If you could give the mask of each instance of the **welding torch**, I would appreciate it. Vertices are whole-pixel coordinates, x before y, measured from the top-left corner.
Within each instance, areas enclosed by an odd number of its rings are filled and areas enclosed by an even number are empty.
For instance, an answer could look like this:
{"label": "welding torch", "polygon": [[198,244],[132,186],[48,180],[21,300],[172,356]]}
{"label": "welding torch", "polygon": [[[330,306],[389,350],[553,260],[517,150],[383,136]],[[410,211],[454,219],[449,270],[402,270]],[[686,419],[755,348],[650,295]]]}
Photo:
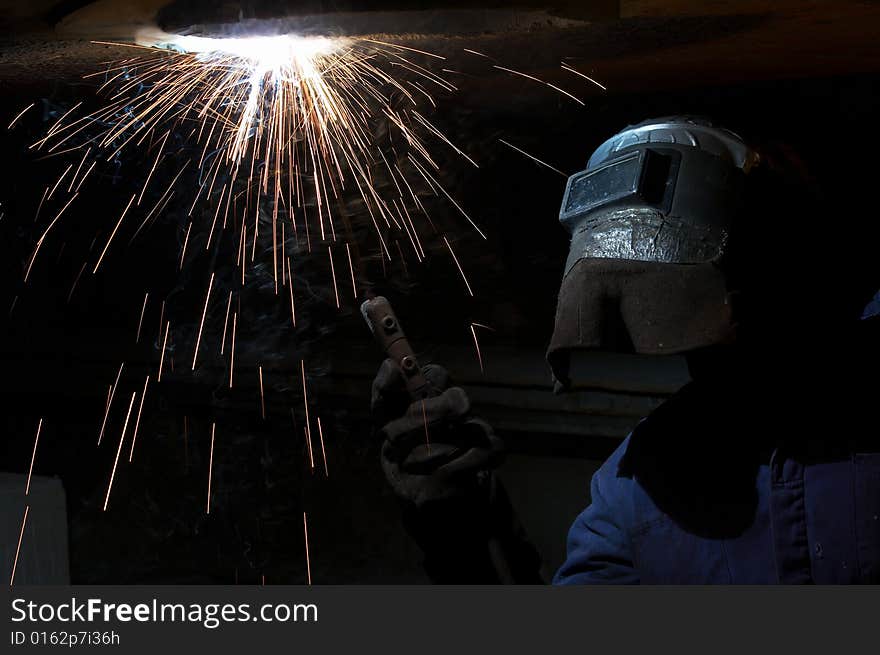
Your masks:
{"label": "welding torch", "polygon": [[397,365],[403,376],[408,393],[413,401],[422,400],[437,395],[437,391],[425,377],[415,354],[388,300],[381,295],[367,300],[361,306],[361,312],[382,351]]}
{"label": "welding torch", "polygon": [[[414,401],[418,401],[437,396],[439,392],[425,377],[415,354],[388,300],[380,295],[365,301],[361,306],[361,312],[383,353],[396,364],[401,372],[410,398]],[[512,584],[516,582],[513,570],[500,540],[495,537],[490,537],[487,542],[488,554],[499,581],[505,584]],[[490,493],[494,496],[494,485]]]}

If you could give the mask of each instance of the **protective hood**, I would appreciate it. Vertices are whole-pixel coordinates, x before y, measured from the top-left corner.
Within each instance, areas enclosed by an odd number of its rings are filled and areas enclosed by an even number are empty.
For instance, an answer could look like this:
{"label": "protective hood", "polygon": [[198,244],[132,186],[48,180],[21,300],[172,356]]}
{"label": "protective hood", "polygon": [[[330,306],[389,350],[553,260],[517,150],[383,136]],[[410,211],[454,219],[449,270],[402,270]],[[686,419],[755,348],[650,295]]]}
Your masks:
{"label": "protective hood", "polygon": [[571,245],[558,300],[555,329],[547,356],[558,382],[568,383],[569,357],[574,350],[592,349],[657,354],[679,353],[733,340],[736,331],[724,266],[731,225],[744,210],[746,176],[758,159],[755,153],[736,135],[697,118],[673,118],[650,121],[624,130],[597,149],[584,171],[569,178],[559,220],[571,235]]}

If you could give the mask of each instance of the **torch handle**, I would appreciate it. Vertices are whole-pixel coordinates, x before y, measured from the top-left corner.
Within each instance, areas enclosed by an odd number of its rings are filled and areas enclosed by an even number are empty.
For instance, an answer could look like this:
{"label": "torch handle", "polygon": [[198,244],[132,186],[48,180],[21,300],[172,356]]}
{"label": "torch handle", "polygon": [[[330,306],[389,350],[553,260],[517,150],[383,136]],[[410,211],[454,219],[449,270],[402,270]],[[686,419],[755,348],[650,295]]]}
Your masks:
{"label": "torch handle", "polygon": [[403,376],[408,393],[413,400],[420,400],[433,396],[436,392],[422,373],[421,367],[411,346],[407,339],[389,302],[385,297],[378,296],[364,302],[361,307],[361,312],[383,352],[398,366]]}

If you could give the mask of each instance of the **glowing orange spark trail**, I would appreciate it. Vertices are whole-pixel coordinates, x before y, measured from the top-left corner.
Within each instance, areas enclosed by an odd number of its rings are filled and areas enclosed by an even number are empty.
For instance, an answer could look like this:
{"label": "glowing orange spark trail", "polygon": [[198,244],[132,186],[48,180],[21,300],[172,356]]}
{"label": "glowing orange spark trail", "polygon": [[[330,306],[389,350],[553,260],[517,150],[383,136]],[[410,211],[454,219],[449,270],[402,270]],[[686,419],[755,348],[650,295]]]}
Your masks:
{"label": "glowing orange spark trail", "polygon": [[112,403],[115,396],[115,392],[118,387],[119,382],[124,365],[124,362],[121,364],[117,374],[116,379],[111,389],[110,395],[107,403],[104,417],[99,435],[98,444],[100,446],[106,425]]}
{"label": "glowing orange spark trail", "polygon": [[259,384],[260,388],[261,408],[261,416],[264,421],[266,417],[265,407],[263,379],[262,366],[258,366],[259,374]]}
{"label": "glowing orange spark trail", "polygon": [[24,277],[24,282],[27,282],[27,280],[36,257],[48,233],[56,223],[61,216],[70,205],[78,196],[78,194],[74,194],[57,214],[38,240],[33,253]]}
{"label": "glowing orange spark trail", "polygon": [[124,439],[132,408],[137,394],[133,392],[121,435],[109,483],[104,502],[103,509],[106,512],[108,506],[110,494],[112,487]]}
{"label": "glowing orange spark trail", "polygon": [[465,218],[484,240],[487,240],[487,236],[477,225],[459,204],[439,183],[428,171],[414,160],[411,157],[410,160],[421,174],[425,177],[426,181],[440,189],[447,198]]}
{"label": "glowing orange spark trail", "polygon": [[235,350],[235,342],[237,322],[237,314],[235,311],[233,314],[233,325],[231,341],[231,354],[229,368],[229,388],[231,389],[233,385],[234,358]]}
{"label": "glowing orange spark trail", "polygon": [[472,323],[470,326],[470,331],[471,331],[476,351],[481,372],[484,372],[484,368],[478,340],[476,333],[474,324]]}
{"label": "glowing orange spark trail", "polygon": [[600,83],[594,79],[584,74],[567,64],[563,63],[561,66],[562,69],[575,74],[581,77],[595,85],[604,91],[607,91],[607,87]]}
{"label": "glowing orange spark trail", "polygon": [[305,547],[307,570],[307,582],[310,586],[312,583],[310,565],[309,542],[308,532],[307,517],[306,512],[303,512],[304,539],[305,543]]}
{"label": "glowing orange spark trail", "polygon": [[524,73],[508,68],[496,65],[495,64],[494,68],[534,81],[544,85],[568,97],[582,106],[585,106],[585,103],[570,93],[564,90],[559,87],[528,74]]}
{"label": "glowing orange spark trail", "polygon": [[281,224],[281,251],[282,273],[282,286],[286,285],[286,245],[285,228],[285,224],[283,221]]}
{"label": "glowing orange spark trail", "polygon": [[469,295],[473,297],[474,295],[466,276],[447,238],[444,236],[443,238],[461,275],[461,276],[464,281],[468,291]]}
{"label": "glowing orange spark trail", "polygon": [[148,384],[150,379],[150,375],[147,375],[139,404],[139,408],[135,425],[129,459],[129,463],[132,462],[139,426]]}
{"label": "glowing orange spark trail", "polygon": [[43,193],[43,194],[36,210],[33,222],[36,224],[40,214],[43,205],[46,199],[49,189],[48,185]]}
{"label": "glowing orange spark trail", "polygon": [[312,447],[308,401],[305,372],[304,367],[304,360],[301,360],[302,390],[303,388],[303,401],[306,421],[305,432],[307,439],[310,461],[310,466],[313,471],[314,469],[314,461]]}
{"label": "glowing orange spark trail", "polygon": [[138,325],[136,336],[136,343],[139,343],[143,321],[148,300],[149,292],[146,292],[139,320]]}
{"label": "glowing orange spark trail", "polygon": [[170,328],[170,320],[166,324],[163,341],[161,352],[159,368],[157,378],[157,382],[161,382],[164,361],[169,330]]}
{"label": "glowing orange spark trail", "polygon": [[372,39],[365,39],[366,41],[393,48],[412,52],[442,60],[447,59],[441,55],[405,46],[398,44],[394,44]]}
{"label": "glowing orange spark trail", "polygon": [[32,149],[40,144],[45,143],[51,136],[55,134],[57,129],[69,115],[73,113],[83,103],[80,101],[58,119],[54,125],[48,131],[45,137],[40,141],[28,147]]}
{"label": "glowing orange spark trail", "polygon": [[228,322],[230,314],[231,306],[232,295],[232,291],[230,290],[228,297],[227,309],[224,322],[223,334],[222,334],[220,354],[223,355],[225,347],[227,332]]}
{"label": "glowing orange spark trail", "polygon": [[82,185],[88,177],[94,168],[98,160],[95,160],[80,180],[74,192],[78,193]]}
{"label": "glowing orange spark trail", "polygon": [[[161,212],[175,194],[174,187],[178,179],[191,161],[187,160],[172,180],[165,191],[160,197],[153,207],[139,226],[132,237],[130,243],[133,242],[140,232],[147,224],[157,211]],[[95,161],[92,165],[94,168]],[[89,175],[87,171],[86,176]]]}
{"label": "glowing orange spark trail", "polygon": [[208,479],[208,488],[207,495],[206,514],[210,515],[211,495],[212,476],[213,462],[216,424],[212,423],[211,441],[209,462]]}
{"label": "glowing orange spark trail", "polygon": [[67,174],[72,168],[72,164],[70,164],[65,170],[57,181],[53,188],[49,193],[46,199],[50,201],[61,182]]}
{"label": "glowing orange spark trail", "polygon": [[567,179],[568,177],[565,173],[525,151],[502,139],[498,141],[507,146],[520,153],[539,164],[557,173]]}
{"label": "glowing orange spark trail", "polygon": [[166,303],[164,299],[161,303],[160,311],[160,315],[159,328],[157,334],[157,341],[161,337],[164,324],[165,326],[165,316],[164,318]]}
{"label": "glowing orange spark trail", "polygon": [[331,272],[331,276],[333,281],[333,285],[335,297],[336,307],[340,309],[340,302],[336,278],[335,267],[332,252],[332,248],[328,245],[328,253],[330,261]]}
{"label": "glowing orange spark trail", "polygon": [[132,197],[116,224],[94,268],[93,273],[97,273],[99,267],[102,262],[105,255],[121,223],[136,197],[135,193]]}
{"label": "glowing orange spark trail", "polygon": [[315,468],[314,461],[314,457],[312,444],[311,435],[308,429],[304,429],[304,435],[306,440],[308,453],[309,457],[310,469],[313,472]]}
{"label": "glowing orange spark trail", "polygon": [[329,478],[329,474],[325,446],[323,438],[322,426],[320,417],[317,417],[317,424],[319,432],[319,436],[320,442],[325,474]]}
{"label": "glowing orange spark trail", "polygon": [[192,370],[195,371],[198,353],[207,309],[209,302],[215,274],[212,272],[210,279],[200,323],[197,340],[193,357]]}
{"label": "glowing orange spark trail", "polygon": [[170,129],[165,134],[156,159],[147,177],[137,202],[139,206],[141,202],[148,186],[151,178],[161,158],[167,140],[170,134]]}
{"label": "glowing orange spark trail", "polygon": [[193,223],[191,220],[188,225],[184,242],[182,247],[180,259],[179,264],[179,270],[182,270],[183,268],[184,261],[191,230]]}
{"label": "glowing orange spark trail", "polygon": [[29,511],[29,505],[26,506],[22,521],[19,538],[10,579],[10,587],[13,586],[19,558],[21,546]]}
{"label": "glowing orange spark trail", "polygon": [[43,420],[44,419],[40,418],[38,424],[29,470],[27,481],[26,485],[25,496],[29,496],[29,491],[36,452]]}
{"label": "glowing orange spark trail", "polygon": [[348,243],[346,243],[346,249],[348,260],[351,278],[353,296],[357,299],[357,291],[351,253],[350,247]]}
{"label": "glowing orange spark trail", "polygon": [[71,193],[73,191],[73,187],[76,182],[77,178],[82,167],[91,151],[91,147],[89,147],[84,154],[71,180],[70,184],[68,188],[68,193]]}
{"label": "glowing orange spark trail", "polygon": [[35,105],[35,103],[31,103],[31,104],[24,108],[20,113],[15,116],[9,124],[7,128],[9,130],[11,130],[21,117]]}

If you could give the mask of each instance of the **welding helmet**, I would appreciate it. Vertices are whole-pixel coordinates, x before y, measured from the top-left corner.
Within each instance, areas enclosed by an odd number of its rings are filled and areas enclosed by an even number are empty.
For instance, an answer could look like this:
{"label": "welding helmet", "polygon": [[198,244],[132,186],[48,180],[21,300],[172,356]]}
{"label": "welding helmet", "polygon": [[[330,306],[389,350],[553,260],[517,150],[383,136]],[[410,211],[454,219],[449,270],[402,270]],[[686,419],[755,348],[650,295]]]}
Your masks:
{"label": "welding helmet", "polygon": [[559,219],[572,238],[558,300],[555,328],[547,357],[558,383],[568,384],[571,353],[584,350],[626,351],[647,354],[676,354],[734,340],[736,330],[724,266],[732,223],[744,211],[746,179],[759,157],[738,135],[696,117],[671,117],[647,121],[628,128],[603,143],[592,155],[585,170],[568,179]]}

